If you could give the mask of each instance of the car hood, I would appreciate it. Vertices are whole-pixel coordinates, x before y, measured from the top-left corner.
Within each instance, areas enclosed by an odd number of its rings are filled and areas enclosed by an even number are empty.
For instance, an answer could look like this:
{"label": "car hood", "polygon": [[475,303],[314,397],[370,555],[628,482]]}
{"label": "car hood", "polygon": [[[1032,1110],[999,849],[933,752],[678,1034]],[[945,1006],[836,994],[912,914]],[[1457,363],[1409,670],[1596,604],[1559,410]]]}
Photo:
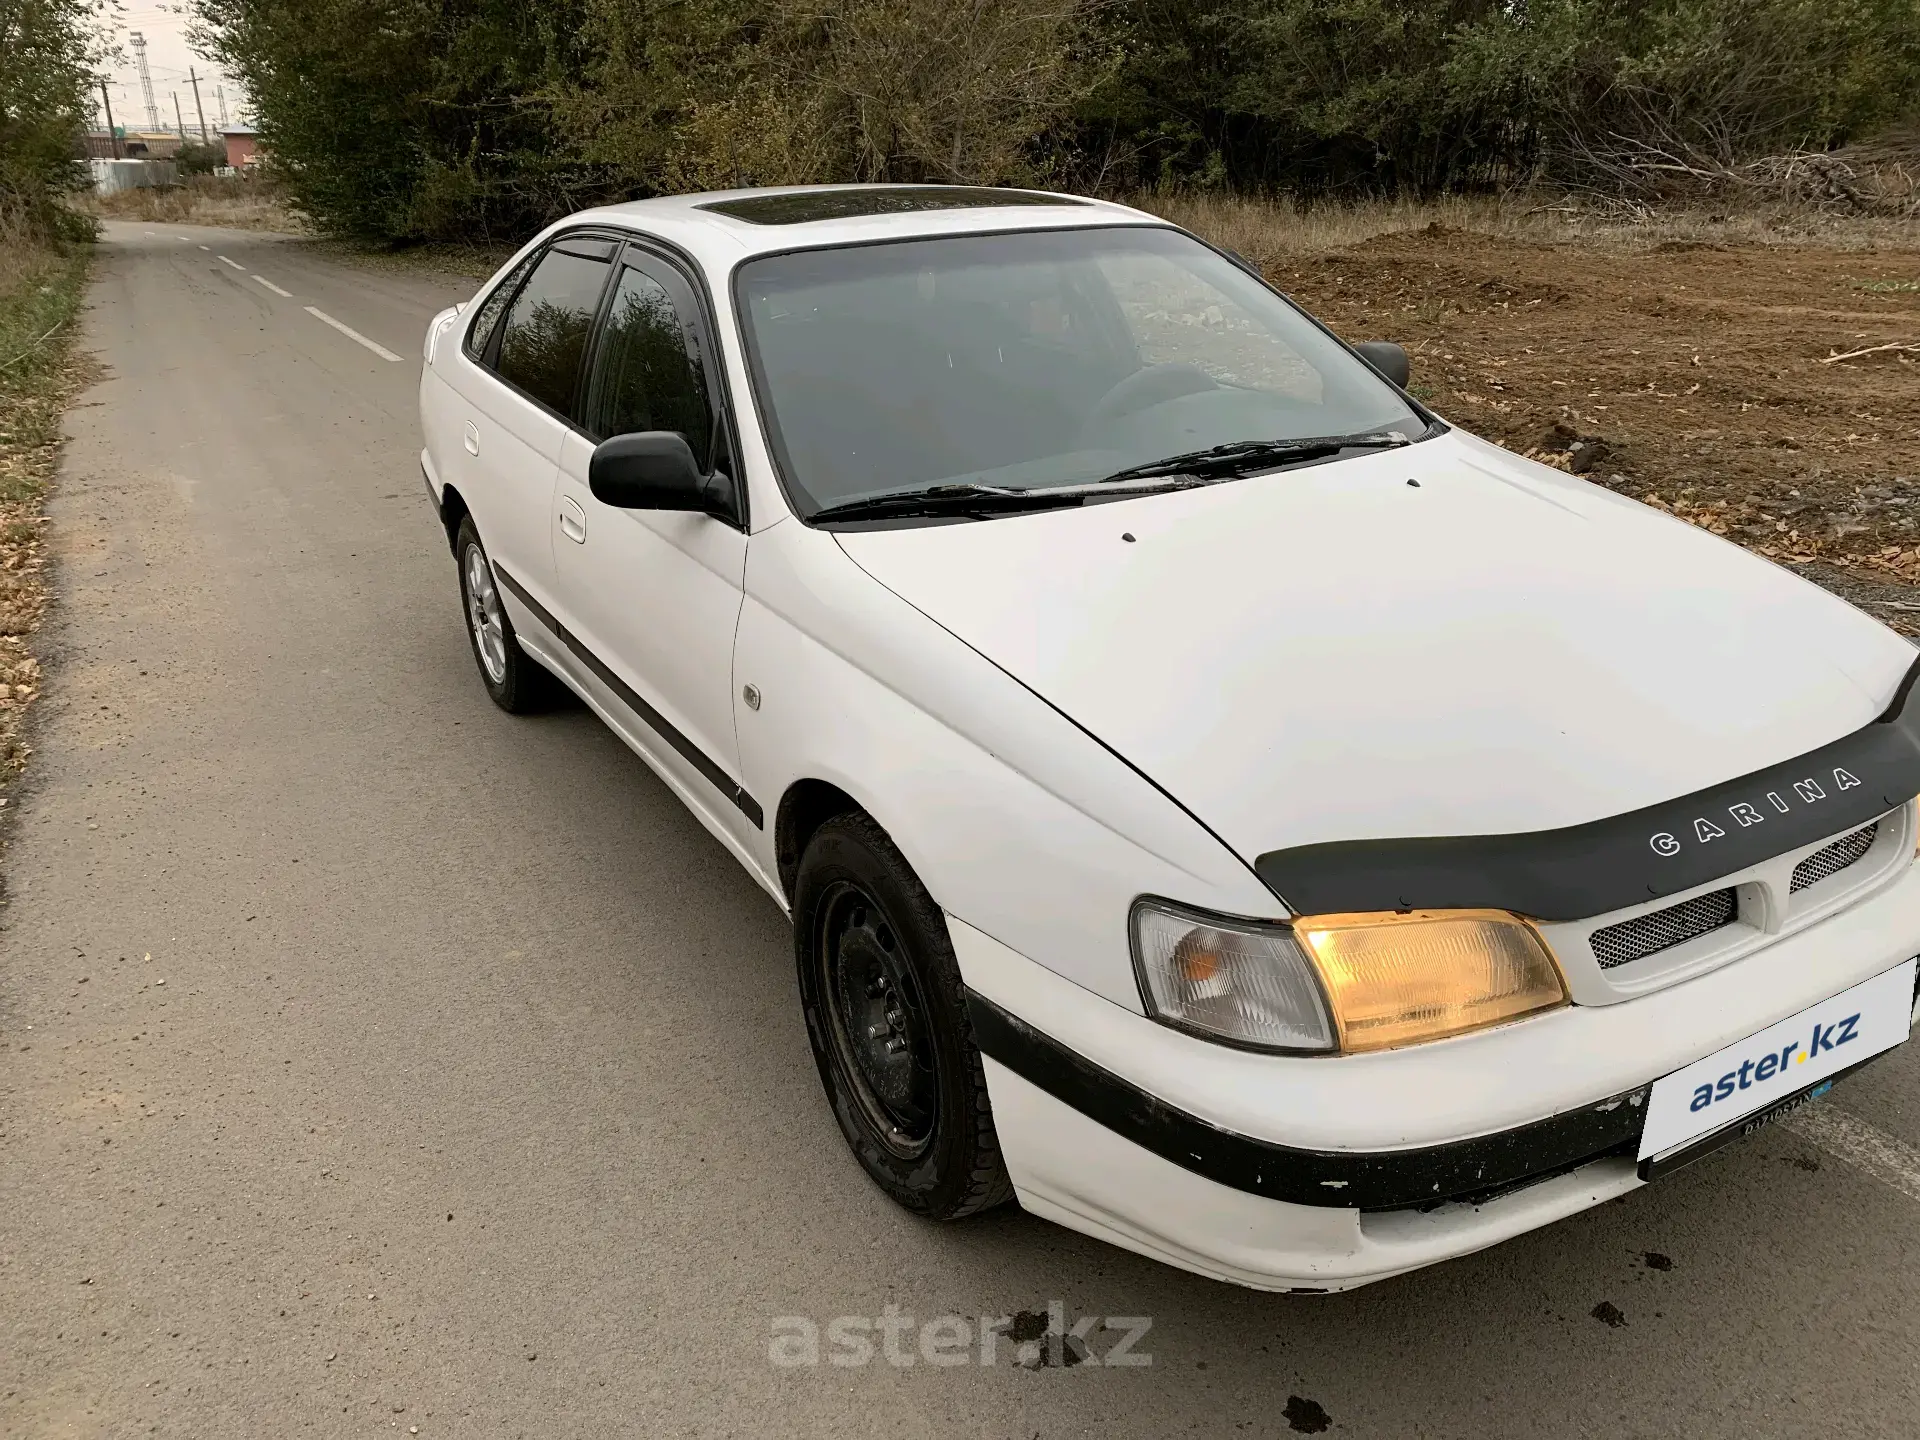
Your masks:
{"label": "car hood", "polygon": [[1801,754],[1863,726],[1885,709],[1915,655],[1908,643],[1857,610],[1775,565],[1650,508],[1455,432],[1410,448],[1165,495],[978,522],[838,533],[843,550],[870,575],[1021,681],[1166,791],[1244,857],[1329,840],[1512,833],[1577,825],[1674,798]]}

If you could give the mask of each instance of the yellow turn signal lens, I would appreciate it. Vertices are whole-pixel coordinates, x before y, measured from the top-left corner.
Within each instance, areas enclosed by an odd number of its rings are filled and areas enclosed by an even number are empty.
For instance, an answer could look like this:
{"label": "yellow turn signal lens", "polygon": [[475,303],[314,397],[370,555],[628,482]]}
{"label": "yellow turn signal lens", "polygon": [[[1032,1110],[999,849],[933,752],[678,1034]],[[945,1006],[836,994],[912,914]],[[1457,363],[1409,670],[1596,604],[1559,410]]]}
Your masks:
{"label": "yellow turn signal lens", "polygon": [[1464,1033],[1568,1004],[1565,981],[1547,947],[1534,928],[1510,913],[1488,909],[1337,914],[1300,917],[1293,922],[1294,934],[1315,965],[1332,1011],[1342,1052],[1382,1050]]}

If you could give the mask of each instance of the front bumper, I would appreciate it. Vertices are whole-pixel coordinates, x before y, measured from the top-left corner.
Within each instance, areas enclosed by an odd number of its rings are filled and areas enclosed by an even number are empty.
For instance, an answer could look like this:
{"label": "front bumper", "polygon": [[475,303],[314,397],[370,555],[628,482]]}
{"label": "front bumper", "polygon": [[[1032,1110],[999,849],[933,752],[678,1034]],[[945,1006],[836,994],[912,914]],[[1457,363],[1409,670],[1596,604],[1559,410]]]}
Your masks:
{"label": "front bumper", "polygon": [[1475,1034],[1373,1055],[1309,1058],[1263,1055],[1206,1043],[1093,995],[954,918],[949,922],[985,1060],[1001,1146],[1023,1206],[1066,1225],[1198,1272],[1265,1289],[1340,1290],[1479,1249],[1638,1187],[1636,1153],[1646,1090],[1654,1080],[1887,969],[1920,950],[1920,867],[1858,904],[1714,972],[1623,1004],[1573,1007]]}
{"label": "front bumper", "polygon": [[985,1062],[998,1133],[1019,1201],[1027,1210],[1067,1227],[1186,1270],[1256,1289],[1316,1293],[1346,1290],[1498,1243],[1641,1186],[1631,1156],[1604,1160],[1486,1202],[1380,1212],[1274,1201],[1220,1184],[1139,1148],[989,1058]]}
{"label": "front bumper", "polygon": [[1383,1151],[1306,1149],[1230,1132],[1175,1107],[1079,1055],[977,993],[969,996],[969,1018],[981,1053],[1052,1098],[1149,1153],[1231,1189],[1295,1205],[1379,1211],[1431,1207],[1446,1202],[1480,1202],[1612,1155],[1632,1154],[1640,1137],[1647,1086],[1514,1129],[1434,1145]]}

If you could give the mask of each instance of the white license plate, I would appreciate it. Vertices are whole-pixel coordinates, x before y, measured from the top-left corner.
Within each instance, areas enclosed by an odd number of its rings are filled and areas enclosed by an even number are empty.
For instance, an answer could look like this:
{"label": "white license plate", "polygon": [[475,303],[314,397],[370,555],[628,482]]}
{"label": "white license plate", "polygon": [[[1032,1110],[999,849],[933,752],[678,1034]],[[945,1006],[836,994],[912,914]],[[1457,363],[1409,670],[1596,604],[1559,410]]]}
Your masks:
{"label": "white license plate", "polygon": [[1667,1076],[1652,1086],[1638,1156],[1643,1160],[1705,1136],[1807,1089],[1820,1080],[1907,1040],[1914,1001],[1916,960],[1911,960]]}

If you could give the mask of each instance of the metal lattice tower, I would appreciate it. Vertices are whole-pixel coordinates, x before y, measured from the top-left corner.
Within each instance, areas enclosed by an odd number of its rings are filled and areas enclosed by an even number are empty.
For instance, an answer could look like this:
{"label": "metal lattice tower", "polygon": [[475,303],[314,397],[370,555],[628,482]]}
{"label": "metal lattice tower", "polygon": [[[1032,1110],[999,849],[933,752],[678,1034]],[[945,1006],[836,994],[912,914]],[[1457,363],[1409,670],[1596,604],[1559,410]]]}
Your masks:
{"label": "metal lattice tower", "polygon": [[223,86],[216,86],[219,114],[219,123],[223,130],[228,126],[229,120],[226,100]]}
{"label": "metal lattice tower", "polygon": [[129,36],[129,41],[135,55],[137,69],[142,86],[144,103],[150,130],[158,132],[161,127],[158,109],[147,59],[146,42],[142,33],[133,31]]}

